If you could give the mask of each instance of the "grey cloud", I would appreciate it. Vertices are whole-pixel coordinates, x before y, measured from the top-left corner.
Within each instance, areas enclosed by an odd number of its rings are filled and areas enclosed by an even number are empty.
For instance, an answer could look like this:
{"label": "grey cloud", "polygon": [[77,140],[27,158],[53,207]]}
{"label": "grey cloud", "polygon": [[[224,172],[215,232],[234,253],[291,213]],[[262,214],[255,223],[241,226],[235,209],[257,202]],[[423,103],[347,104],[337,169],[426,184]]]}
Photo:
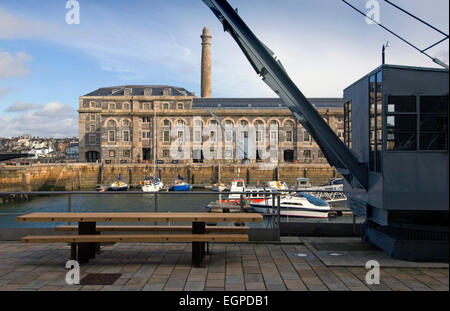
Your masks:
{"label": "grey cloud", "polygon": [[20,101],[16,101],[16,102],[8,107],[5,111],[6,112],[21,112],[33,110],[39,107],[38,105],[31,103],[25,103]]}
{"label": "grey cloud", "polygon": [[6,51],[0,51],[0,78],[14,78],[26,76],[30,71],[26,68],[26,64],[31,60],[31,56],[29,54],[22,52],[17,52],[13,55]]}

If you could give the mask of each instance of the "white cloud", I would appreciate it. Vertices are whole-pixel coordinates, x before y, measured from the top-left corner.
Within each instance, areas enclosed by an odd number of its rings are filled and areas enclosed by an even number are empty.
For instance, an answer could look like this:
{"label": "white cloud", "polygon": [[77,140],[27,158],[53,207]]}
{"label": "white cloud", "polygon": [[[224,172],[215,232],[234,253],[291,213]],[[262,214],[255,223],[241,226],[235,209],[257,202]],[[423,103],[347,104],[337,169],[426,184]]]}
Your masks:
{"label": "white cloud", "polygon": [[6,112],[22,112],[32,110],[38,108],[39,106],[35,104],[31,103],[25,103],[20,101],[16,101],[16,102],[9,106],[5,111]]}
{"label": "white cloud", "polygon": [[30,71],[26,68],[26,64],[31,60],[31,56],[29,54],[22,52],[15,52],[15,56],[6,51],[0,53],[0,78],[14,78],[26,76]]}
{"label": "white cloud", "polygon": [[0,137],[8,137],[17,136],[28,133],[34,136],[47,137],[68,137],[77,136],[78,130],[78,117],[75,109],[67,105],[57,102],[52,102],[42,106],[37,106],[36,111],[25,111],[19,116],[10,118],[0,115],[0,121],[2,125],[0,128]]}

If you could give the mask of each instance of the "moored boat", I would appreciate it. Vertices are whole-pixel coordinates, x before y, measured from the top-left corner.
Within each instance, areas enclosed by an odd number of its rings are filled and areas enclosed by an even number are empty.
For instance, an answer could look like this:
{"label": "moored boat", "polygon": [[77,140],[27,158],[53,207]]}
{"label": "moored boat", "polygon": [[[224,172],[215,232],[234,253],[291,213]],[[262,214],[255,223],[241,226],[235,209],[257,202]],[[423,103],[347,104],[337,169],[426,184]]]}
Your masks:
{"label": "moored boat", "polygon": [[[299,195],[282,197],[280,199],[280,215],[282,216],[316,218],[327,218],[331,208],[327,202],[310,195],[302,193],[297,194]],[[262,213],[269,213],[273,214],[276,213],[276,205],[274,209],[272,198],[268,198],[260,202],[251,202],[250,205],[255,211]]]}
{"label": "moored boat", "polygon": [[141,184],[142,191],[147,192],[157,192],[162,190],[164,186],[163,182],[158,178],[153,176],[146,178],[142,181],[140,182]]}
{"label": "moored boat", "polygon": [[118,181],[111,183],[107,190],[108,191],[127,191],[128,189],[128,184],[122,181],[121,178],[121,174],[119,174],[118,177]]}

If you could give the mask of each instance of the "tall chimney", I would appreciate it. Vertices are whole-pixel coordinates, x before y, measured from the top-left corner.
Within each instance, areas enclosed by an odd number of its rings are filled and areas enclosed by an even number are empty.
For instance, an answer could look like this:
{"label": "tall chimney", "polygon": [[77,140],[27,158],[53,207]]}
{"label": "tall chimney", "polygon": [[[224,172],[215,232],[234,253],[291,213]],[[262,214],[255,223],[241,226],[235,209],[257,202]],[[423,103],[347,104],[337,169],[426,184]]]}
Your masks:
{"label": "tall chimney", "polygon": [[211,97],[211,51],[210,47],[211,43],[211,39],[212,37],[208,28],[204,26],[203,32],[201,36],[202,42],[202,50],[201,73],[201,97],[207,98]]}

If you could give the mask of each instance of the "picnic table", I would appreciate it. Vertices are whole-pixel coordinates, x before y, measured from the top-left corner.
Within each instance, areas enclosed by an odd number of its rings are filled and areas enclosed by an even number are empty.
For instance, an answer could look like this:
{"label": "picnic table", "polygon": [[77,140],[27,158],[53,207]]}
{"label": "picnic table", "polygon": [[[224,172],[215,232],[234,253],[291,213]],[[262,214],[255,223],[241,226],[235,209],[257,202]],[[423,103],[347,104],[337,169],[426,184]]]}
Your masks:
{"label": "picnic table", "polygon": [[[71,243],[71,258],[76,259],[81,263],[86,263],[90,258],[94,258],[99,249],[100,243],[105,242],[192,242],[192,263],[199,267],[205,255],[205,242],[244,242],[248,241],[248,227],[224,226],[218,226],[217,229],[211,226],[207,226],[207,223],[238,223],[263,222],[263,216],[258,213],[212,213],[190,212],[158,212],[138,213],[130,212],[100,213],[33,213],[16,217],[18,222],[71,222],[78,223],[77,227],[60,227],[61,231],[77,230],[79,234],[36,236],[24,236],[21,241],[27,243]],[[153,222],[163,222],[167,223],[178,222],[187,222],[193,224],[189,226],[141,226],[122,226],[113,225],[109,226],[97,225],[98,222],[105,223],[123,222],[128,223],[138,223],[143,224]],[[103,231],[115,231],[117,234],[99,234]],[[126,231],[133,232],[140,231],[149,233],[131,234]],[[178,232],[188,229],[192,233],[180,233]],[[245,231],[247,234],[240,234]]]}

